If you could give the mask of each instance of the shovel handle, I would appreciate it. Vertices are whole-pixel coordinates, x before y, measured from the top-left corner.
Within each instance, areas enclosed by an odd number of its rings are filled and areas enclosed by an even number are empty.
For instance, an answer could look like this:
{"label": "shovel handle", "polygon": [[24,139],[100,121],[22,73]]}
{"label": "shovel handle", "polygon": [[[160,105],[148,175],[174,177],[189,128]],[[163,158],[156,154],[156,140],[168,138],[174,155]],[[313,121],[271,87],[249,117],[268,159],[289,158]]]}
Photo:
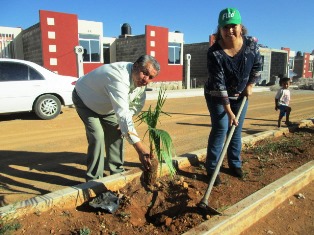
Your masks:
{"label": "shovel handle", "polygon": [[[234,131],[236,127],[235,125],[232,125],[226,140],[218,162],[216,166],[215,170],[209,183],[208,187],[204,196],[201,201],[201,205],[202,204],[208,205],[208,200],[213,187],[215,181],[218,174],[223,161],[224,157],[226,153],[230,142],[233,135]],[[241,104],[237,114],[236,116],[236,120],[238,121],[241,114],[244,106],[248,97],[244,96]]]}

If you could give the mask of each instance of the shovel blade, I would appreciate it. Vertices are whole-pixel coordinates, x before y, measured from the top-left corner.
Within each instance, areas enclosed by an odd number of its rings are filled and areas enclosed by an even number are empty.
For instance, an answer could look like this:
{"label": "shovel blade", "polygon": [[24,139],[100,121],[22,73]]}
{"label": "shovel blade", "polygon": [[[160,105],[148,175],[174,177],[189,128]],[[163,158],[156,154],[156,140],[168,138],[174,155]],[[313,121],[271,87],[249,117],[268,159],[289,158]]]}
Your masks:
{"label": "shovel blade", "polygon": [[213,208],[209,206],[208,205],[208,204],[202,201],[202,202],[199,203],[198,206],[200,208],[207,214],[216,215],[222,215],[222,213]]}

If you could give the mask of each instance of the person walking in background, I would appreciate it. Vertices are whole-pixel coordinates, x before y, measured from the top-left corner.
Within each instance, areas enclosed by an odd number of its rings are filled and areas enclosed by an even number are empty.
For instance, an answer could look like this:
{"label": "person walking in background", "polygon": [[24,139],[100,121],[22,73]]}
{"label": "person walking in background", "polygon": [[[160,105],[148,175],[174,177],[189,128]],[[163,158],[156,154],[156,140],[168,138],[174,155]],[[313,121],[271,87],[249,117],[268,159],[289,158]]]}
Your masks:
{"label": "person walking in background", "polygon": [[[211,178],[218,162],[221,154],[226,136],[232,125],[237,125],[227,151],[228,165],[234,176],[243,178],[242,163],[240,155],[242,147],[241,136],[242,128],[248,105],[248,100],[245,105],[238,121],[235,119],[244,96],[250,96],[252,93],[253,85],[261,79],[260,72],[262,68],[262,59],[255,39],[246,36],[247,30],[242,24],[240,12],[234,8],[225,8],[219,14],[217,31],[215,35],[215,43],[208,49],[207,58],[207,66],[209,76],[204,88],[206,102],[210,113],[212,127],[208,138],[207,155],[205,164],[208,177]],[[215,180],[214,186],[220,185],[221,181],[219,173]]]}
{"label": "person walking in background", "polygon": [[119,62],[103,65],[78,79],[72,97],[77,112],[85,126],[88,143],[86,181],[102,178],[105,170],[109,170],[110,174],[114,174],[123,172],[124,156],[124,138],[133,145],[139,156],[140,161],[146,171],[151,165],[151,158],[149,149],[141,142],[134,127],[132,116],[138,114],[142,109],[144,105],[146,97],[145,89],[152,79],[157,76],[160,70],[160,65],[152,56],[144,55],[137,59],[135,63],[127,62]]}
{"label": "person walking in background", "polygon": [[290,120],[289,121],[291,110],[292,110],[290,106],[289,108],[290,98],[290,90],[288,89],[290,85],[290,78],[286,77],[283,77],[280,81],[280,85],[281,87],[276,94],[275,99],[275,111],[280,110],[279,114],[278,123],[278,127],[281,127],[281,122],[283,117],[286,116],[286,122],[285,122],[287,126],[291,125]]}

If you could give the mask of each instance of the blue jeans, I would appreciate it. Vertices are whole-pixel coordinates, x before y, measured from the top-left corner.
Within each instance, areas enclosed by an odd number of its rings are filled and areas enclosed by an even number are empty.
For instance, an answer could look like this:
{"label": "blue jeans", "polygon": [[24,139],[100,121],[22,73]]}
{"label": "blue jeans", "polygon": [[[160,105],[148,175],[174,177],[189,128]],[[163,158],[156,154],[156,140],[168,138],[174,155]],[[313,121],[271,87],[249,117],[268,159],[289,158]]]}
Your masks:
{"label": "blue jeans", "polygon": [[[210,113],[212,126],[210,134],[208,139],[207,156],[205,164],[206,168],[208,174],[212,174],[215,169],[224,146],[225,140],[230,130],[228,116],[224,110],[223,105],[217,103],[216,98],[209,95],[210,94],[205,94],[206,103]],[[239,118],[239,124],[235,129],[234,133],[227,150],[227,154],[228,164],[230,168],[240,168],[242,164],[240,153],[241,153],[242,145],[241,136],[242,128],[246,113],[248,105],[248,99],[244,106],[241,114]],[[243,98],[239,98],[238,100],[230,100],[230,104],[231,108],[235,115],[237,115],[239,109]]]}

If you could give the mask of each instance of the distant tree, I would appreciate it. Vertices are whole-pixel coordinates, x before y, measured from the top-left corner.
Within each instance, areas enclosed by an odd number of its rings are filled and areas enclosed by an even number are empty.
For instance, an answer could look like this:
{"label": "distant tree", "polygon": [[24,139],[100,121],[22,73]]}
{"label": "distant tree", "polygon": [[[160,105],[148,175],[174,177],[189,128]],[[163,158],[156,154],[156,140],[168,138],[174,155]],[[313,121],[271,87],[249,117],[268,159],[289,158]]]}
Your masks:
{"label": "distant tree", "polygon": [[296,56],[302,56],[302,52],[300,51],[299,50],[296,54]]}

